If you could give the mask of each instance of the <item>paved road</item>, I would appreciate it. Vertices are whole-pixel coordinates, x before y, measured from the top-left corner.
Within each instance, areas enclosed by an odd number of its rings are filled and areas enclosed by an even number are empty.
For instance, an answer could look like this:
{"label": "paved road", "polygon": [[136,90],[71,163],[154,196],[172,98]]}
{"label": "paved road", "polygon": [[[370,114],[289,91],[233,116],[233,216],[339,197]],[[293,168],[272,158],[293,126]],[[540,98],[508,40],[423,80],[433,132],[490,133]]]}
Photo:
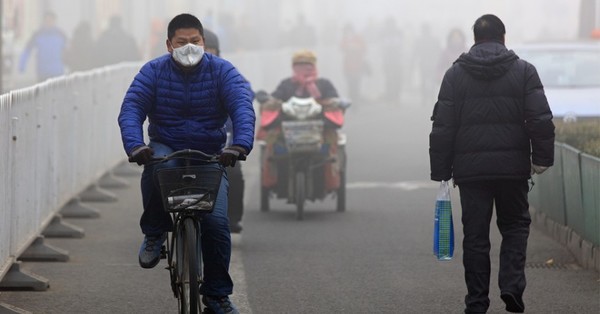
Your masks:
{"label": "paved road", "polygon": [[[457,240],[456,257],[451,261],[439,262],[431,255],[433,207],[437,185],[428,181],[427,135],[429,130],[429,109],[410,104],[402,107],[375,104],[355,107],[348,113],[349,157],[348,190],[348,211],[336,214],[333,200],[309,204],[304,222],[294,220],[294,208],[280,201],[273,201],[271,212],[263,213],[258,210],[258,164],[255,155],[246,162],[244,170],[247,182],[245,229],[241,236],[234,236],[232,271],[236,285],[233,298],[243,313],[462,313],[465,290],[462,273],[458,198],[455,189],[453,198]],[[36,313],[175,313],[177,305],[168,285],[168,273],[160,267],[150,270],[141,269],[137,263],[137,252],[141,239],[137,223],[141,210],[137,177],[124,177],[131,183],[130,187],[112,190],[119,198],[118,202],[89,204],[100,211],[102,217],[95,219],[71,219],[67,221],[85,229],[86,236],[81,239],[47,239],[48,243],[69,251],[69,262],[23,263],[23,268],[50,280],[50,289],[44,292],[8,291],[0,292],[0,301]],[[535,228],[530,237],[527,274],[528,282],[525,298],[528,313],[600,313],[600,283],[598,273],[581,269],[566,249]],[[492,280],[490,313],[504,313],[495,276]],[[493,230],[492,255],[498,256],[499,235]],[[497,272],[498,264],[495,257],[491,268]],[[544,263],[552,259],[555,266],[549,267]]]}

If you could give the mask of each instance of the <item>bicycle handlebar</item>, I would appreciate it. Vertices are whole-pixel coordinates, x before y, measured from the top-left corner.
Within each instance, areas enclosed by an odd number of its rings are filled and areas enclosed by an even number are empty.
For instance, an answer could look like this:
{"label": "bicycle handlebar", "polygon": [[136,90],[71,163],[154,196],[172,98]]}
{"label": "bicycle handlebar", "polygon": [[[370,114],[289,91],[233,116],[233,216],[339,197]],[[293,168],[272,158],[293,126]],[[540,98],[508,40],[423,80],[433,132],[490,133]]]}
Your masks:
{"label": "bicycle handlebar", "polygon": [[[188,149],[182,149],[184,150],[179,150],[172,153],[163,157],[153,157],[147,165],[151,165],[156,164],[174,159],[180,159],[200,161],[212,163],[215,163],[219,161],[219,156],[221,155],[215,154],[211,155],[198,150]],[[238,157],[238,160],[246,160],[246,155],[241,153]]]}

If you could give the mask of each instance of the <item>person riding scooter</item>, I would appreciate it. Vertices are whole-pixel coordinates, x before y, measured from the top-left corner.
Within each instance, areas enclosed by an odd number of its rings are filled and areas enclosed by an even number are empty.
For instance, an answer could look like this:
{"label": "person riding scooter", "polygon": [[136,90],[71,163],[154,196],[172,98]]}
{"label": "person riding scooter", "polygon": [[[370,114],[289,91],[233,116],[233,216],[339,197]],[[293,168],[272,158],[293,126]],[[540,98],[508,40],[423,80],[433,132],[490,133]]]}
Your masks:
{"label": "person riding scooter", "polygon": [[[282,80],[274,92],[270,95],[264,92],[258,92],[255,97],[261,105],[261,122],[257,137],[266,142],[266,148],[263,160],[262,183],[264,187],[270,188],[276,185],[278,181],[277,166],[270,158],[274,153],[274,144],[282,138],[281,121],[285,118],[281,111],[282,105],[292,97],[305,98],[313,97],[322,107],[324,126],[323,136],[324,144],[328,144],[329,149],[328,153],[334,160],[337,153],[337,144],[338,138],[337,129],[343,125],[344,119],[343,113],[347,103],[341,101],[333,84],[327,79],[318,77],[318,73],[316,63],[317,59],[315,54],[308,50],[302,50],[295,53],[292,58],[292,76]],[[324,165],[325,192],[336,190],[340,185],[339,166],[335,161]]]}

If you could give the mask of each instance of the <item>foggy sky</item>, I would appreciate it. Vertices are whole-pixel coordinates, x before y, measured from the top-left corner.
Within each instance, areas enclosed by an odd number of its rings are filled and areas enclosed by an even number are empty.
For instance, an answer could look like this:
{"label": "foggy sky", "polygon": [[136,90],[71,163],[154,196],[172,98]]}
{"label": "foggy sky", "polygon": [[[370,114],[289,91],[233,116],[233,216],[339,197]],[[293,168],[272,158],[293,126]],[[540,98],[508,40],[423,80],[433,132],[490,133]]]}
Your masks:
{"label": "foggy sky", "polygon": [[[473,44],[471,26],[477,17],[489,13],[497,14],[507,26],[507,46],[525,41],[575,39],[578,30],[579,0],[554,0],[550,2],[546,0],[513,1],[499,0],[429,0],[413,1],[379,0],[364,1],[352,0],[312,0],[290,1],[268,0],[208,0],[202,1],[180,0],[3,0],[3,48],[16,57],[22,50],[27,40],[40,24],[40,18],[46,10],[54,11],[58,16],[57,24],[70,38],[77,24],[84,20],[92,24],[93,36],[97,37],[107,26],[109,18],[116,14],[124,16],[123,24],[134,37],[141,53],[147,59],[153,57],[149,52],[149,43],[153,40],[149,30],[154,19],[165,23],[177,14],[185,12],[197,15],[206,27],[214,30],[221,37],[223,55],[235,59],[237,55],[251,51],[272,51],[292,46],[288,34],[301,16],[315,30],[316,40],[314,49],[331,51],[339,45],[343,27],[350,23],[363,35],[371,50],[377,51],[376,37],[386,19],[393,18],[402,31],[403,50],[398,52],[398,58],[406,58],[419,36],[423,25],[429,25],[440,46],[445,44],[447,33],[452,28],[459,28],[466,36],[468,45]],[[323,64],[321,68],[332,77],[338,77],[337,68]],[[322,56],[324,61],[333,62],[337,56]],[[166,38],[166,27],[159,41],[164,42]],[[106,49],[121,49],[121,47],[106,47]],[[369,52],[373,58],[378,57]]]}

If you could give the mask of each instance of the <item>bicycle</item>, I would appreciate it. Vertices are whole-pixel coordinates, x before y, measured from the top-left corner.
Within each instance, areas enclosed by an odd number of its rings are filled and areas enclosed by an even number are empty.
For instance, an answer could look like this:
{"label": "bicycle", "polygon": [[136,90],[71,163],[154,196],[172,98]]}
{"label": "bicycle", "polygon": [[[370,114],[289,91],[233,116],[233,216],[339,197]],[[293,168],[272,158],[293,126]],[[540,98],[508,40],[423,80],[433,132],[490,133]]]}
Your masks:
{"label": "bicycle", "polygon": [[[167,269],[170,274],[171,288],[178,301],[179,312],[183,314],[201,314],[203,309],[199,288],[203,281],[203,270],[201,244],[201,224],[202,216],[213,211],[225,167],[207,167],[207,165],[218,163],[219,155],[210,155],[198,150],[185,149],[185,150],[176,151],[164,157],[152,159],[151,165],[178,159],[184,160],[184,166],[170,167],[156,170],[154,174],[160,188],[165,210],[169,212],[173,220],[173,230],[169,232],[167,240],[161,251],[161,258],[167,259]],[[240,155],[239,160],[245,160],[245,156]]]}

